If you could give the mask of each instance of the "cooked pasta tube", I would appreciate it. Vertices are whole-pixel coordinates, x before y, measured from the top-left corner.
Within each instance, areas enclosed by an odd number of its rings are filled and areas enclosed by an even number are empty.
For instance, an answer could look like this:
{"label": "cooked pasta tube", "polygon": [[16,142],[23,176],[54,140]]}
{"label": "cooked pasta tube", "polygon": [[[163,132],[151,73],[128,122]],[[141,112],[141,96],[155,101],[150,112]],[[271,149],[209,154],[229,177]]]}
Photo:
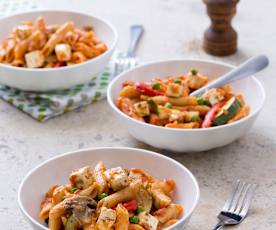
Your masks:
{"label": "cooked pasta tube", "polygon": [[49,213],[49,220],[48,225],[50,230],[60,230],[62,222],[61,220],[61,216],[65,214],[65,210],[64,206],[65,204],[63,201],[52,208]]}
{"label": "cooked pasta tube", "polygon": [[176,219],[172,219],[168,221],[162,225],[162,228],[167,228],[174,224],[179,220]]}
{"label": "cooked pasta tube", "polygon": [[98,190],[99,186],[97,182],[95,182],[87,188],[83,190],[81,190],[78,194],[82,196],[88,196],[92,198],[95,198],[97,196],[98,192]]}
{"label": "cooked pasta tube", "polygon": [[129,215],[128,211],[122,204],[118,204],[116,208],[116,217],[115,230],[128,230],[129,222]]}
{"label": "cooked pasta tube", "polygon": [[17,44],[15,47],[14,52],[14,56],[15,60],[23,60],[24,56],[24,55],[27,51],[28,50],[29,42],[28,40],[23,40],[18,43]]}
{"label": "cooked pasta tube", "polygon": [[127,187],[121,190],[106,197],[99,202],[97,208],[98,209],[102,207],[106,207],[110,208],[115,206],[119,203],[128,201],[135,198],[136,194],[139,190],[142,185],[141,181],[135,181],[131,183],[129,183],[131,184]]}
{"label": "cooked pasta tube", "polygon": [[89,46],[84,43],[78,42],[74,46],[76,50],[82,53],[88,58],[92,58],[98,56],[101,52],[97,49]]}
{"label": "cooked pasta tube", "polygon": [[176,109],[182,111],[198,111],[200,114],[200,116],[205,116],[207,114],[210,109],[210,107],[206,105],[196,105],[194,106],[173,106],[173,109]]}
{"label": "cooked pasta tube", "polygon": [[168,98],[169,102],[173,105],[180,106],[189,106],[189,105],[193,106],[198,105],[197,100],[197,98],[195,97],[187,96],[189,97],[184,97],[174,98],[170,97]]}
{"label": "cooked pasta tube", "polygon": [[37,30],[38,29],[43,32],[46,30],[46,26],[44,18],[41,16],[40,16],[35,20],[34,25],[34,26]]}
{"label": "cooked pasta tube", "polygon": [[24,60],[20,59],[22,60],[18,59],[14,59],[11,64],[13,66],[19,67],[23,67],[25,64]]}
{"label": "cooked pasta tube", "polygon": [[154,215],[159,221],[159,222],[163,224],[172,219],[176,219],[177,218],[182,214],[183,210],[182,206],[178,204],[170,204],[168,207],[160,209],[155,212],[154,211]]}
{"label": "cooked pasta tube", "polygon": [[98,187],[98,193],[100,194],[104,192],[108,189],[108,185],[104,174],[105,169],[104,164],[103,162],[99,162],[95,167],[94,172],[94,176],[96,183],[97,181]]}
{"label": "cooked pasta tube", "polygon": [[73,46],[76,42],[78,38],[78,34],[77,34],[72,31],[68,31],[65,36],[65,40],[69,45]]}
{"label": "cooked pasta tube", "polygon": [[60,186],[56,188],[53,193],[52,201],[54,205],[57,204],[63,200],[66,194],[65,192],[65,188],[64,186]]}
{"label": "cooked pasta tube", "polygon": [[168,195],[175,189],[176,185],[175,181],[171,179],[166,179],[162,181],[158,180],[157,180],[152,184],[151,188],[154,189],[160,189],[167,195]]}
{"label": "cooked pasta tube", "polygon": [[73,22],[68,22],[64,24],[51,36],[51,37],[47,42],[43,48],[42,51],[45,56],[49,56],[54,49],[56,44],[57,44],[63,40],[65,36],[68,31],[72,31],[74,28],[75,27]]}
{"label": "cooked pasta tube", "polygon": [[87,32],[84,34],[80,36],[79,41],[80,42],[84,43],[89,45],[93,43],[94,32],[92,31],[88,31],[90,32]]}
{"label": "cooked pasta tube", "polygon": [[129,224],[128,230],[145,230],[141,225],[137,224]]}
{"label": "cooked pasta tube", "polygon": [[29,42],[28,41],[29,46],[28,47],[28,51],[31,51],[38,50],[42,47],[43,47],[46,42],[46,39],[42,32],[40,30],[36,30],[38,31],[33,32],[31,36],[30,36],[28,40]]}
{"label": "cooked pasta tube", "polygon": [[86,56],[82,53],[80,52],[73,52],[71,59],[72,62],[77,63],[81,63],[87,60]]}
{"label": "cooked pasta tube", "polygon": [[179,128],[184,129],[195,128],[199,128],[199,123],[197,122],[181,123],[173,122],[175,123],[170,123],[166,125],[165,126],[165,127],[172,128]]}

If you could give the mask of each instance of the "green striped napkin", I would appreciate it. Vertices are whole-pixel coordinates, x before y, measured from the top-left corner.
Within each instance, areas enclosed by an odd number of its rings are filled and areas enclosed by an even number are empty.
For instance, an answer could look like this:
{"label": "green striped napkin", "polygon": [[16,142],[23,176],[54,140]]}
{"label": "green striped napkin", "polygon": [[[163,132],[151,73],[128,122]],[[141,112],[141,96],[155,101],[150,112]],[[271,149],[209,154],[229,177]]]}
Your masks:
{"label": "green striped napkin", "polygon": [[39,121],[45,121],[49,119],[68,112],[102,99],[106,97],[106,90],[109,83],[113,77],[114,73],[114,63],[115,55],[114,55],[108,66],[104,70],[103,72],[96,76],[93,76],[90,81],[84,84],[77,85],[69,89],[63,90],[54,91],[45,93],[38,93],[26,92],[13,88],[6,86],[0,84],[0,97],[7,102],[16,107],[20,110],[28,114],[35,119]]}

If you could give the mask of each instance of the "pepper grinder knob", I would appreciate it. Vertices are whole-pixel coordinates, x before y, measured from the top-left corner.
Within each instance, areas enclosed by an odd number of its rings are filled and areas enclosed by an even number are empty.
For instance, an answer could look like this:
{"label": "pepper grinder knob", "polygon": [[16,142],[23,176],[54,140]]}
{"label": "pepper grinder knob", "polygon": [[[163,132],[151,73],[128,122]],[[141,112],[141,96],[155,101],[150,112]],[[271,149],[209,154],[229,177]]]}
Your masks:
{"label": "pepper grinder knob", "polygon": [[233,28],[231,24],[231,20],[236,13],[236,6],[239,0],[203,0],[207,7],[207,13],[211,20],[211,26],[205,31],[204,36],[203,49],[208,53],[217,56],[224,56],[232,54],[237,51],[237,32]]}

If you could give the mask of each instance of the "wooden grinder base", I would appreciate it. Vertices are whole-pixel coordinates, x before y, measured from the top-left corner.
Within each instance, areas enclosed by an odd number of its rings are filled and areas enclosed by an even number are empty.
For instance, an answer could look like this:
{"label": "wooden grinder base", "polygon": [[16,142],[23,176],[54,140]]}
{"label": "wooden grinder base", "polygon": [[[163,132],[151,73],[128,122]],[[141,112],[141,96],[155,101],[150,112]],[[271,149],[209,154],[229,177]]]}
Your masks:
{"label": "wooden grinder base", "polygon": [[237,51],[237,37],[238,37],[236,32],[231,25],[231,21],[236,12],[236,6],[239,0],[203,0],[207,6],[207,12],[211,20],[211,26],[205,31],[204,36],[203,48],[207,53],[218,56],[224,56],[232,54]]}

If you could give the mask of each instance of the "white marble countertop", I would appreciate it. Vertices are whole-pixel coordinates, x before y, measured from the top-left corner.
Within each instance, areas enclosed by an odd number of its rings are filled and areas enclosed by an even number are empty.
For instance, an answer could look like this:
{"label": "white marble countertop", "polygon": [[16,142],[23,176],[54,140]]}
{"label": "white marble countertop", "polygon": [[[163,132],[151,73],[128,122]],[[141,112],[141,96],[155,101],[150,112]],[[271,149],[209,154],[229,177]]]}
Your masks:
{"label": "white marble countertop", "polygon": [[268,55],[271,61],[270,68],[257,75],[267,91],[267,100],[264,108],[252,129],[244,137],[225,147],[207,152],[175,154],[154,149],[133,139],[119,123],[112,114],[105,100],[51,120],[45,123],[39,123],[4,102],[0,101],[0,218],[1,229],[11,230],[22,229],[30,230],[30,227],[21,214],[17,204],[17,191],[20,181],[27,172],[39,163],[62,152],[98,146],[127,146],[138,147],[155,150],[168,155],[179,161],[189,168],[198,179],[201,191],[201,197],[199,205],[187,229],[195,230],[210,229],[216,222],[216,215],[222,206],[226,198],[232,182],[238,178],[252,182],[257,182],[259,186],[248,218],[239,226],[233,229],[253,230],[276,229],[276,125],[275,118],[276,104],[275,77],[274,69],[276,65],[276,33],[273,24],[276,20],[275,5],[274,1],[242,0],[238,6],[238,13],[233,23],[239,34],[239,52],[234,55],[223,58],[215,58],[204,53],[201,48],[201,41],[203,32],[209,23],[205,13],[205,5],[199,0],[105,0],[83,1],[71,0],[69,5],[59,1],[66,8],[71,8],[97,14],[110,20],[118,29],[120,38],[119,43],[119,49],[125,49],[128,37],[128,29],[131,24],[140,23],[144,25],[146,30],[137,54],[143,62],[167,58],[181,57],[215,59],[229,63],[237,64],[254,54],[264,53]]}

